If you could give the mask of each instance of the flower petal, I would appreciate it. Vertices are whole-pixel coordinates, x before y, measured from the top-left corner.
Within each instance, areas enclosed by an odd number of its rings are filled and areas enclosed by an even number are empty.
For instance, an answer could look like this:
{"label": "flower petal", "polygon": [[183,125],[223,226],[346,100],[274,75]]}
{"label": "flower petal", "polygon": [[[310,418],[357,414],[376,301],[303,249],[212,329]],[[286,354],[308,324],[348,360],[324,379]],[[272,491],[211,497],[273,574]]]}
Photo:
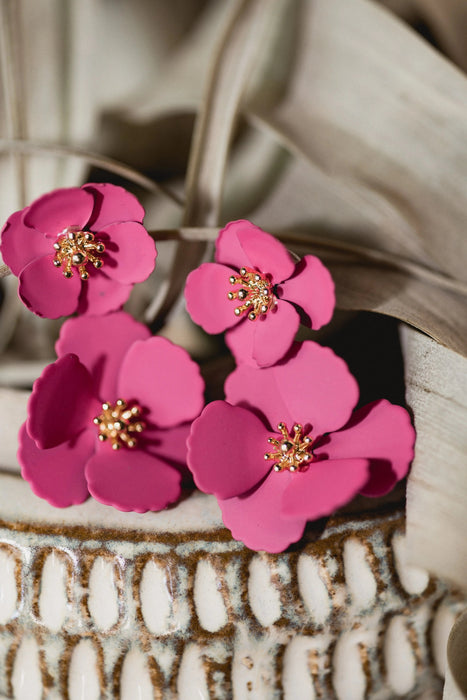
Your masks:
{"label": "flower petal", "polygon": [[28,434],[24,423],[19,434],[19,444],[18,459],[21,466],[23,478],[28,481],[34,493],[56,507],[65,507],[81,503],[87,499],[89,494],[84,473],[84,465],[94,451],[96,440],[92,430],[84,430],[72,440],[50,449],[40,449]]}
{"label": "flower petal", "polygon": [[234,407],[223,401],[214,401],[207,406],[199,418],[193,422],[191,433],[188,442],[188,465],[193,474],[195,482],[202,491],[215,494],[219,498],[229,498],[245,493],[261,481],[270,468],[270,464],[263,459],[268,447],[267,439],[269,434],[263,423],[251,412],[239,407]]}
{"label": "flower petal", "polygon": [[181,470],[182,474],[191,477],[191,473],[187,467],[187,442],[192,423],[187,422],[180,425],[166,429],[151,429],[149,425],[138,438],[138,443],[145,452],[152,454],[171,466]]}
{"label": "flower petal", "polygon": [[264,550],[271,553],[276,553],[285,550],[290,544],[299,540],[303,533],[306,523],[306,519],[299,516],[294,519],[286,519],[281,516],[281,503],[287,483],[297,475],[288,472],[279,474],[271,471],[262,484],[255,490],[246,496],[227,499],[219,501],[224,523],[230,530],[234,538],[241,541],[249,548],[256,551]]}
{"label": "flower petal", "polygon": [[133,285],[124,284],[110,278],[103,272],[90,267],[88,270],[89,274],[89,279],[83,284],[78,307],[78,313],[83,314],[96,315],[103,315],[121,308],[123,304],[127,301],[132,289]]}
{"label": "flower petal", "polygon": [[199,367],[184,349],[161,337],[153,337],[145,341],[135,341],[123,360],[119,374],[118,387],[119,395],[127,400],[136,400],[145,410],[145,417],[149,423],[160,428],[171,427],[192,419],[199,415],[204,405],[204,382],[201,377]]}
{"label": "flower petal", "polygon": [[33,227],[42,232],[49,238],[54,238],[68,227],[77,227],[81,229],[85,227],[92,213],[94,201],[91,194],[80,188],[57,189],[44,195],[33,202],[25,213],[23,220],[25,225]]}
{"label": "flower petal", "polygon": [[23,268],[35,259],[50,254],[53,250],[51,241],[44,236],[44,234],[24,225],[22,221],[24,210],[14,213],[9,217],[0,234],[0,249],[3,260],[10,268],[14,275],[18,276]]}
{"label": "flower petal", "polygon": [[293,347],[293,352],[283,361],[277,365],[262,369],[241,365],[229,376],[225,384],[226,400],[233,404],[243,404],[264,416],[271,426],[275,427],[280,422],[285,422],[289,428],[295,421],[304,425],[311,424],[313,438],[341,427],[347,422],[358,399],[358,384],[349,371],[346,363],[329,348],[323,347],[312,341],[306,341]]}
{"label": "flower petal", "polygon": [[270,312],[254,321],[246,318],[240,323],[226,333],[226,341],[231,351],[238,363],[245,363],[261,367],[268,367],[278,362],[288,351],[292,345],[300,323],[299,315],[293,306],[285,301],[278,301],[277,305]]}
{"label": "flower petal", "polygon": [[306,316],[302,321],[308,326],[316,330],[320,328],[331,320],[333,314],[335,303],[334,283],[328,270],[316,256],[306,255],[296,267],[294,275],[289,279],[282,283],[280,289],[282,298],[296,304],[305,312]]}
{"label": "flower petal", "polygon": [[187,309],[193,321],[199,325],[208,333],[215,334],[220,333],[239,322],[239,318],[235,315],[234,310],[237,304],[233,301],[228,299],[228,294],[232,287],[229,282],[229,278],[232,274],[232,268],[215,263],[204,263],[188,275],[185,288],[185,296]]}
{"label": "flower petal", "polygon": [[107,276],[124,284],[133,284],[144,281],[155,268],[155,259],[157,254],[155,244],[142,224],[130,221],[131,222],[115,223],[102,228],[99,233],[99,239],[107,246],[104,258],[104,271]]}
{"label": "flower petal", "polygon": [[79,360],[76,355],[68,354],[46,367],[39,378],[34,383],[33,390],[28,403],[28,414],[27,429],[29,434],[41,449],[46,449],[54,447],[71,439],[92,423],[92,419],[96,416],[99,406],[93,390],[92,378],[87,370]]}
{"label": "flower petal", "polygon": [[361,489],[367,480],[369,467],[368,460],[362,459],[342,459],[340,460],[325,460],[313,462],[306,472],[292,474],[295,479],[290,481],[284,491],[281,512],[284,518],[292,518],[303,517],[311,521],[330,514],[353,498]]}
{"label": "flower petal", "polygon": [[180,484],[181,476],[179,472],[156,457],[138,449],[131,450],[126,448],[115,451],[108,444],[100,445],[95,455],[87,462],[85,472],[89,490],[92,496],[100,502],[123,511],[145,512],[149,510],[158,511],[177,500],[180,494]]}
{"label": "flower petal", "polygon": [[23,269],[19,276],[19,295],[29,309],[39,316],[53,319],[72,314],[77,308],[82,281],[77,273],[68,279],[53,264],[54,255],[48,255],[34,260]]}
{"label": "flower petal", "polygon": [[133,221],[142,223],[145,213],[144,209],[135,196],[122,187],[107,183],[87,183],[81,188],[85,191],[88,192],[93,196],[94,206],[92,214],[88,222],[89,229],[96,232],[112,223],[126,221]]}
{"label": "flower petal", "polygon": [[144,340],[151,337],[149,329],[125,312],[121,311],[98,317],[87,316],[70,319],[63,324],[60,335],[55,347],[58,357],[71,353],[76,353],[92,377],[96,392],[103,401],[108,400],[112,402],[117,399],[117,378],[123,358],[133,343],[138,340]]}
{"label": "flower petal", "polygon": [[231,266],[238,270],[242,267],[248,267],[256,269],[265,274],[269,274],[273,283],[276,284],[290,277],[294,273],[295,264],[284,246],[273,236],[246,220],[239,220],[230,223],[220,232],[216,244],[215,260],[219,263]]}
{"label": "flower petal", "polygon": [[361,492],[368,496],[379,496],[389,492],[396,482],[405,476],[413,457],[413,449],[415,434],[408,412],[400,406],[394,405],[386,400],[379,400],[355,411],[351,419],[343,429],[328,436],[315,453],[326,453],[331,460],[361,457],[370,460],[370,477]]}

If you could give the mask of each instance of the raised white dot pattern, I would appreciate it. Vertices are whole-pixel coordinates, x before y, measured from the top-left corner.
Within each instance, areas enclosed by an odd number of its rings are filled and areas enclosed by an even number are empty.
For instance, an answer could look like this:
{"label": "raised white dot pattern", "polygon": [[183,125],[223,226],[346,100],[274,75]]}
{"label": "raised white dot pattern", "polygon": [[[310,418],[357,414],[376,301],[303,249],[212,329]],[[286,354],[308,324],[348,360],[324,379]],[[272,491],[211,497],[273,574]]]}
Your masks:
{"label": "raised white dot pattern", "polygon": [[98,667],[98,660],[95,647],[89,639],[82,639],[75,647],[72,653],[68,678],[68,692],[70,700],[98,700],[101,696]]}
{"label": "raised white dot pattern", "polygon": [[221,589],[222,583],[218,575],[210,563],[206,560],[202,560],[197,564],[194,586],[194,600],[199,622],[204,629],[210,632],[215,632],[221,629],[228,621],[227,613]]}
{"label": "raised white dot pattern", "polygon": [[267,561],[258,555],[253,557],[250,562],[248,584],[249,601],[253,612],[260,624],[265,627],[272,625],[278,620],[281,615],[281,608],[280,593],[278,589],[274,584],[271,577],[272,574],[270,566]]}
{"label": "raised white dot pattern", "polygon": [[117,624],[119,617],[119,607],[118,592],[116,584],[115,564],[111,561],[104,557],[97,557],[92,566],[89,578],[89,589],[88,608],[91,616],[96,626],[99,630],[104,632],[110,630],[113,626]]}
{"label": "raised white dot pattern", "polygon": [[377,590],[377,583],[368,561],[368,553],[366,547],[360,541],[355,538],[348,538],[344,545],[344,566],[346,583],[350,592],[351,602],[359,609],[366,609],[374,603]]}
{"label": "raised white dot pattern", "polygon": [[30,637],[24,637],[21,642],[16,654],[13,667],[12,682],[15,700],[39,700],[42,698],[43,686],[39,662],[39,649],[36,640]]}
{"label": "raised white dot pattern", "polygon": [[16,613],[18,600],[18,594],[16,580],[16,562],[14,558],[7,549],[0,548],[0,625],[4,625],[12,619]]}
{"label": "raised white dot pattern", "polygon": [[141,579],[140,588],[140,592],[141,608],[144,621],[148,629],[152,634],[159,635],[167,634],[170,630],[170,624],[172,609],[172,595],[169,590],[167,580],[168,570],[150,559],[144,567]]}
{"label": "raised white dot pattern", "polygon": [[62,558],[54,551],[47,556],[42,570],[39,600],[39,611],[42,622],[52,631],[58,631],[62,626],[66,618],[68,605],[67,588],[67,571],[66,566]]}
{"label": "raised white dot pattern", "polygon": [[409,640],[406,617],[400,615],[396,615],[391,619],[386,632],[384,644],[384,654],[388,683],[392,690],[399,695],[407,695],[413,688],[415,684],[416,662],[414,652]]}
{"label": "raised white dot pattern", "polygon": [[146,661],[145,655],[138,649],[132,649],[126,654],[122,669],[120,685],[120,700],[154,700],[154,690]]}

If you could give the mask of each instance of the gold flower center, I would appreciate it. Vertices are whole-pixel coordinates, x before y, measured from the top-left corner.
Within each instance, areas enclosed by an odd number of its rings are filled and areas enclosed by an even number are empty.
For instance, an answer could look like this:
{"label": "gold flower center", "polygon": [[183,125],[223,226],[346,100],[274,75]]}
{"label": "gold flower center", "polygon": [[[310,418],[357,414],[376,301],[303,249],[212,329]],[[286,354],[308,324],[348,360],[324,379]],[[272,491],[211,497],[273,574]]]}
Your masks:
{"label": "gold flower center", "polygon": [[291,472],[306,470],[313,459],[313,455],[311,447],[313,441],[311,437],[307,436],[303,436],[303,427],[299,424],[295,424],[290,435],[285,423],[280,422],[277,427],[281,435],[279,438],[272,437],[268,438],[268,443],[276,447],[274,452],[264,454],[264,460],[275,460],[276,462],[273,467],[274,471],[279,472],[287,469]]}
{"label": "gold flower center", "polygon": [[53,262],[56,267],[63,267],[63,276],[70,279],[73,275],[73,268],[77,268],[82,280],[87,280],[89,277],[86,266],[88,262],[98,269],[102,267],[103,263],[99,256],[105,251],[105,246],[101,241],[96,241],[93,233],[77,230],[69,229],[66,230],[58,236],[57,240],[54,244],[55,254]]}
{"label": "gold flower center", "polygon": [[237,291],[230,291],[227,297],[231,300],[240,300],[242,303],[234,309],[234,314],[239,316],[246,312],[250,321],[256,320],[258,316],[266,314],[277,303],[273,290],[273,286],[267,276],[253,269],[242,267],[239,271],[239,276],[232,275],[229,279],[230,284],[235,285],[239,285],[242,287]]}
{"label": "gold flower center", "polygon": [[136,403],[130,406],[122,399],[118,399],[114,405],[106,402],[102,404],[103,412],[92,421],[99,427],[99,431],[98,440],[103,441],[110,440],[114,450],[118,450],[123,445],[129,448],[134,448],[137,444],[136,434],[140,433],[145,429],[145,424],[139,420],[141,413],[141,409]]}

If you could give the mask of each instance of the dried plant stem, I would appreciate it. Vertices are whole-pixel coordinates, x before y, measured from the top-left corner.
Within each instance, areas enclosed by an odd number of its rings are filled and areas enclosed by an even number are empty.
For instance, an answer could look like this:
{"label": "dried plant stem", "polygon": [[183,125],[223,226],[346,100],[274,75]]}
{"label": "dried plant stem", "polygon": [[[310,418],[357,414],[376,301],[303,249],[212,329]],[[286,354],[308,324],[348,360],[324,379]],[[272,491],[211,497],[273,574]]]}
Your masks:
{"label": "dried plant stem", "polygon": [[170,188],[164,186],[145,176],[138,171],[123,163],[99,154],[74,146],[21,139],[0,139],[0,152],[25,153],[30,154],[64,158],[75,157],[86,161],[89,165],[101,168],[121,177],[137,185],[150,192],[164,195],[170,199],[178,206],[183,206],[184,202],[182,198]]}
{"label": "dried plant stem", "polygon": [[[24,73],[22,65],[22,36],[20,16],[20,3],[16,0],[0,0],[0,58],[3,99],[5,111],[6,135],[13,139],[25,138],[27,134],[26,119],[26,92],[24,88]],[[25,160],[22,154],[16,153],[14,158],[20,207],[24,207],[27,202]]]}
{"label": "dried plant stem", "polygon": [[[186,204],[183,219],[183,226],[207,225],[212,226],[218,223],[225,169],[233,131],[243,95],[250,76],[254,61],[261,43],[261,37],[270,20],[273,4],[265,0],[237,0],[213,59],[203,101],[196,122],[189,160],[186,182]],[[161,325],[180,296],[188,272],[199,264],[206,250],[206,244],[202,239],[197,242],[181,242],[175,256],[166,295],[162,298],[157,314]]]}

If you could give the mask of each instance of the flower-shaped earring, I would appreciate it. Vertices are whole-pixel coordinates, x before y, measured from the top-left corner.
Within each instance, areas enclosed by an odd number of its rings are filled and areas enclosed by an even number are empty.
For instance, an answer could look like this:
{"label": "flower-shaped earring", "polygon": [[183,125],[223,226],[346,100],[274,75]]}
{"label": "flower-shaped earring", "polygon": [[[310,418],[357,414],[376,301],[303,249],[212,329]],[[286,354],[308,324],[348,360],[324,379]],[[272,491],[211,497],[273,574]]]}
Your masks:
{"label": "flower-shaped earring", "polygon": [[234,537],[253,549],[279,553],[302,536],[306,522],[330,514],[357,494],[376,496],[385,494],[406,474],[412,458],[415,433],[406,410],[385,400],[377,401],[353,412],[358,396],[358,387],[345,362],[330,350],[311,341],[296,345],[287,361],[266,369],[242,365],[229,376],[226,383],[226,401],[211,402],[194,422],[188,442],[188,464],[200,489],[217,496],[224,521]]}
{"label": "flower-shaped earring", "polygon": [[97,500],[125,511],[160,510],[179,498],[181,473],[186,463],[186,441],[192,421],[202,410],[204,384],[197,365],[183,349],[160,337],[151,337],[149,330],[124,312],[116,312],[103,317],[83,316],[64,322],[57,345],[58,360],[47,367],[34,385],[28,406],[28,419],[21,429],[18,457],[24,478],[29,482],[35,493],[56,506],[63,507],[83,502],[90,494]]}
{"label": "flower-shaped earring", "polygon": [[275,364],[286,354],[292,344],[300,323],[317,330],[331,320],[335,303],[334,286],[330,273],[316,256],[307,255],[296,264],[283,245],[274,237],[247,221],[233,221],[221,231],[216,242],[215,263],[205,263],[188,275],[185,292],[187,308],[193,320],[207,332],[213,334],[226,331],[226,341],[237,361],[264,367]]}
{"label": "flower-shaped earring", "polygon": [[115,185],[90,183],[78,188],[58,189],[37,199],[28,207],[10,216],[0,235],[0,251],[4,261],[19,279],[19,295],[27,307],[39,316],[55,318],[75,313],[103,314],[121,307],[127,299],[134,284],[145,280],[154,268],[156,253],[154,242],[142,225],[144,210],[135,197],[124,189]]}

